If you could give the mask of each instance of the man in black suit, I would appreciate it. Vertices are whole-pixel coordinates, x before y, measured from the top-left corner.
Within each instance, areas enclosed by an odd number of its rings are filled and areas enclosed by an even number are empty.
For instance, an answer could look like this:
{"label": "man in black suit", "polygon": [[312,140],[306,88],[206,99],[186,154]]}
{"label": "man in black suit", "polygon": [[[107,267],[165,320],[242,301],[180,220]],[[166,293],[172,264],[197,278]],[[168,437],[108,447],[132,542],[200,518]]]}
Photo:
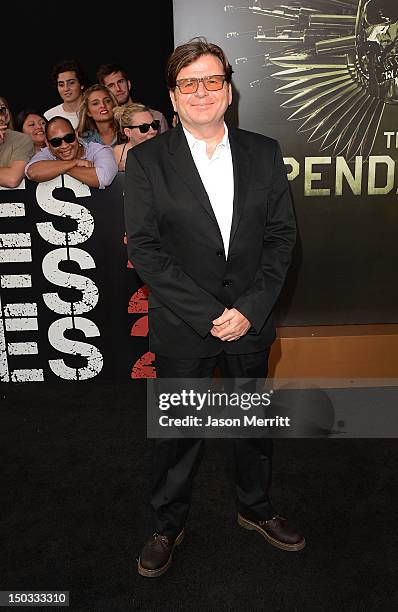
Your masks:
{"label": "man in black suit", "polygon": [[[161,378],[209,378],[217,365],[227,377],[266,377],[269,346],[276,339],[272,311],[285,279],[295,241],[295,222],[283,159],[277,142],[262,135],[226,127],[224,115],[232,100],[231,78],[232,69],[221,47],[199,38],[177,47],[169,59],[167,70],[168,86],[174,109],[178,114],[180,122],[176,128],[131,150],[128,155],[125,182],[125,201],[129,256],[140,276],[150,287],[149,304],[150,347],[156,354],[157,376]],[[138,570],[141,575],[155,577],[165,572],[171,564],[174,548],[184,538],[184,526],[190,503],[193,478],[202,454],[203,439],[159,439],[155,441],[150,502],[156,531],[146,544],[139,558]],[[258,531],[272,544],[284,550],[299,550],[305,546],[305,539],[282,517],[273,510],[268,494],[271,478],[271,439],[233,439],[239,524],[245,528]]]}

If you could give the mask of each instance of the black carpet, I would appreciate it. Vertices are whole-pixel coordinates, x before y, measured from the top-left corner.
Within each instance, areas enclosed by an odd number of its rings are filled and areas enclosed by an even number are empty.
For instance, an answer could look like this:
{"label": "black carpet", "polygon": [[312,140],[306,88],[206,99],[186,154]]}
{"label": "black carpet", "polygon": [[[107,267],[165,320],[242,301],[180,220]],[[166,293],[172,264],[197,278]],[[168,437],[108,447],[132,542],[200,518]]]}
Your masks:
{"label": "black carpet", "polygon": [[151,531],[146,499],[151,441],[146,441],[145,380],[122,384],[105,382],[12,384],[0,387],[1,475],[1,590],[70,590],[70,610],[152,610],[167,611],[184,610],[355,611],[391,610],[398,609],[397,578],[398,557],[395,528],[397,495],[398,447],[397,440],[276,439],[272,499],[279,513],[288,517],[303,531],[308,547],[297,553],[284,552],[270,546],[259,534],[245,531],[237,525],[230,480],[230,448],[227,440],[208,440],[206,454],[196,478],[193,503],[184,543],[176,550],[173,566],[159,579],[145,579],[136,573],[136,556]]}

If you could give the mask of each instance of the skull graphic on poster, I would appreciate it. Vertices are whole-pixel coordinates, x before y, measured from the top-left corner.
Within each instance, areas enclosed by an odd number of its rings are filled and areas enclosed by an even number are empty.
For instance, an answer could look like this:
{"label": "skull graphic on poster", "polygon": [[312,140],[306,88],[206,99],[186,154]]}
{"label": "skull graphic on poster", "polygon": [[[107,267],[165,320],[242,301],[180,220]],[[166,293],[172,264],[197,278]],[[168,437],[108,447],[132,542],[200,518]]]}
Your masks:
{"label": "skull graphic on poster", "polygon": [[360,78],[374,95],[388,103],[398,103],[398,4],[387,0],[367,0],[360,4],[358,11],[356,35],[356,64]]}

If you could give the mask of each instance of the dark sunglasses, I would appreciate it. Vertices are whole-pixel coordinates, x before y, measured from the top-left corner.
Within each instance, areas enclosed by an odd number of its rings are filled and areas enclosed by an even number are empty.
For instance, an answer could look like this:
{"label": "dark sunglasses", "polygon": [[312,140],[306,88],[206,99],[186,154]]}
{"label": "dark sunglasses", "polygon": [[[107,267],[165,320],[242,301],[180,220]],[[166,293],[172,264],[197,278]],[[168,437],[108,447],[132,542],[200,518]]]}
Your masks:
{"label": "dark sunglasses", "polygon": [[6,106],[1,106],[0,109],[0,114],[6,114],[8,110]]}
{"label": "dark sunglasses", "polygon": [[48,141],[51,146],[55,148],[59,148],[64,140],[66,144],[72,144],[76,139],[76,134],[74,133],[68,133],[61,137],[55,137],[51,139]]}
{"label": "dark sunglasses", "polygon": [[141,133],[147,133],[152,126],[152,129],[156,131],[159,129],[160,121],[161,120],[154,120],[151,124],[146,123],[142,124],[133,126],[124,126],[129,129],[133,129],[138,128]]}

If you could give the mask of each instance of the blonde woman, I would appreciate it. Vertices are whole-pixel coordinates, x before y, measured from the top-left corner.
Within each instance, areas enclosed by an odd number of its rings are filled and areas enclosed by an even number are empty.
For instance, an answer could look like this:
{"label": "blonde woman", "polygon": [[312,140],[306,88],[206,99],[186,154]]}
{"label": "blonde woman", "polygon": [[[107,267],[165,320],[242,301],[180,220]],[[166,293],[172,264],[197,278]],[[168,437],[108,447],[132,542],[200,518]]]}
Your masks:
{"label": "blonde woman", "polygon": [[160,121],[154,119],[150,109],[146,106],[140,103],[132,103],[126,106],[117,106],[113,111],[115,119],[118,123],[120,132],[129,140],[125,143],[116,145],[113,150],[119,171],[124,171],[127,153],[133,147],[157,135],[159,131]]}
{"label": "blonde woman", "polygon": [[119,132],[118,125],[113,115],[113,110],[117,105],[116,97],[105,86],[98,84],[94,84],[83,93],[79,116],[78,134],[86,143],[93,142],[109,145],[113,147],[123,140]]}

